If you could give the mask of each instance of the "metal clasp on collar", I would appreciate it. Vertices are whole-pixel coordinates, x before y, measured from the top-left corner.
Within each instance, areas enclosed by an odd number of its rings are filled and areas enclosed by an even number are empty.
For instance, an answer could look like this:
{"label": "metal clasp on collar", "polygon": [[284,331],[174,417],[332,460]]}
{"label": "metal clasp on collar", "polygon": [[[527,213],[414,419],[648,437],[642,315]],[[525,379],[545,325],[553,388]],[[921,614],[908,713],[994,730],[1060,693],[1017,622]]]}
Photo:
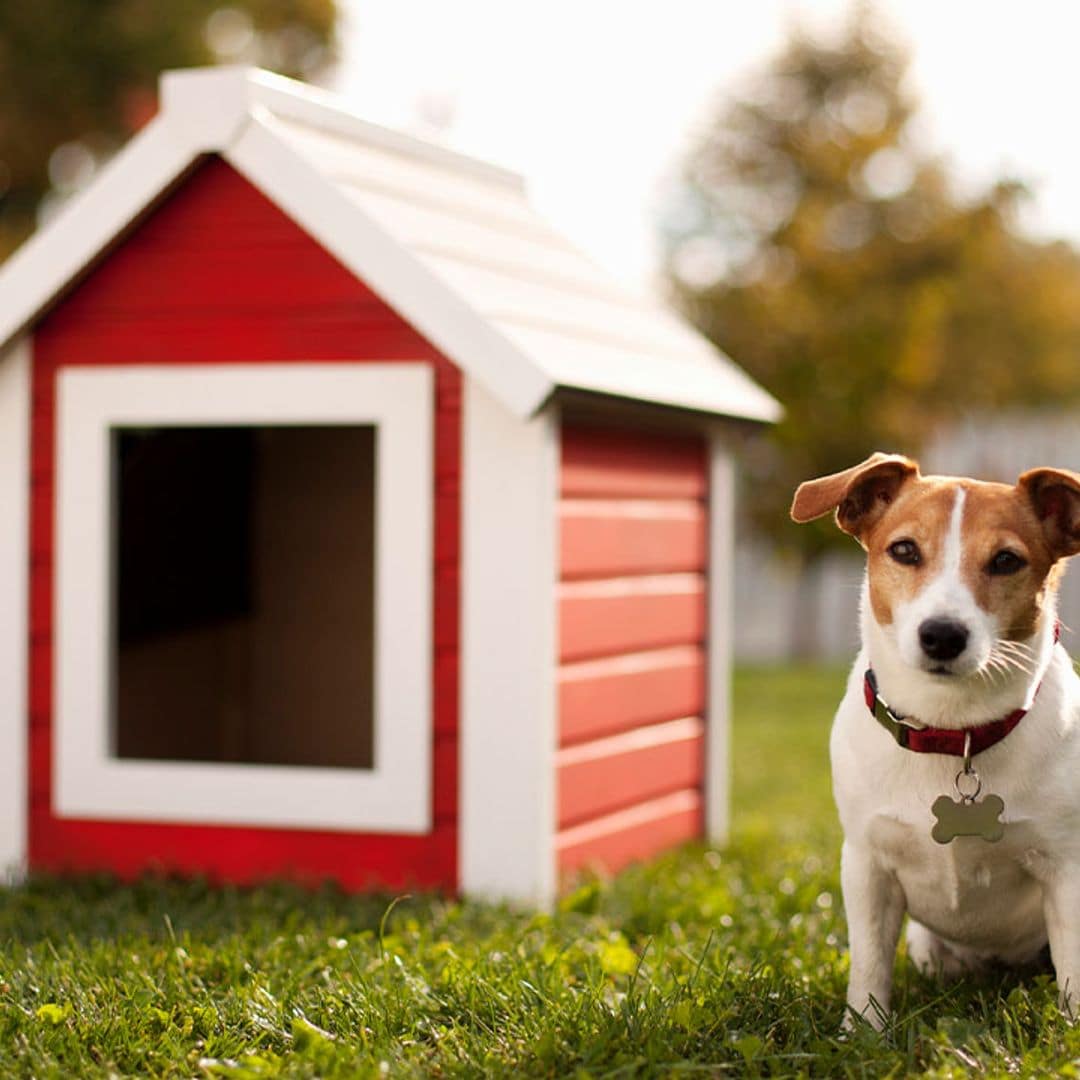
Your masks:
{"label": "metal clasp on collar", "polygon": [[[969,729],[965,734],[962,770],[955,775],[954,784],[958,796],[963,803],[972,804],[981,792],[981,780],[978,774],[971,765],[971,733]],[[962,778],[968,781],[966,792],[961,784]],[[971,790],[971,783],[975,785]]]}
{"label": "metal clasp on collar", "polygon": [[896,714],[879,693],[876,677],[872,670],[867,670],[866,677],[874,694],[874,702],[873,713],[876,719],[892,732],[895,740],[904,749],[909,748],[910,734],[913,731],[923,730],[921,726],[912,723],[903,716]]}

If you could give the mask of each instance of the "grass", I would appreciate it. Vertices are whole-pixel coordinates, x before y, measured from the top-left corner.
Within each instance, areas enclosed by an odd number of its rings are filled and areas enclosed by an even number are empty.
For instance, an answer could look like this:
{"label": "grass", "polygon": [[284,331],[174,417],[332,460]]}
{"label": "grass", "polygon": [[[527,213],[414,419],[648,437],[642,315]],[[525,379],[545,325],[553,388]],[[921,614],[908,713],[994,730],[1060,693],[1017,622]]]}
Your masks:
{"label": "grass", "polygon": [[245,891],[150,879],[128,888],[101,880],[35,881],[0,895],[0,1077],[146,1076],[175,1077],[563,1076],[584,1077],[1080,1075],[1080,1034],[1059,1017],[1050,979],[1001,975],[942,988],[899,963],[895,1022],[885,1038],[864,1030],[838,1037],[846,975],[837,865],[839,834],[832,811],[827,768],[827,726],[843,677],[837,670],[742,671],[736,682],[734,841],[724,853],[691,847],[614,879],[584,881],[550,916],[424,896],[355,898],[329,888],[313,893],[282,885]]}

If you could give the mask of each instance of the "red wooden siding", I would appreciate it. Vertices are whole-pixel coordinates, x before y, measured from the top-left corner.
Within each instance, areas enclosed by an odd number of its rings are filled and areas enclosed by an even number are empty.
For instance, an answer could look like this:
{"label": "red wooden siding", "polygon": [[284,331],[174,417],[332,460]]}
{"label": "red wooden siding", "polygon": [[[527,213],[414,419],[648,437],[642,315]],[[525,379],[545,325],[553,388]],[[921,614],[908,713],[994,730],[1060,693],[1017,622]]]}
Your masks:
{"label": "red wooden siding", "polygon": [[667,649],[614,656],[588,662],[561,665],[558,692],[561,744],[565,745],[658,721],[696,714],[701,709],[705,691],[705,659],[701,646],[690,645]]}
{"label": "red wooden siding", "polygon": [[687,574],[680,577],[672,575],[564,582],[560,589],[560,621],[564,631],[560,641],[560,660],[570,661],[659,648],[683,642],[701,640],[705,633],[706,617],[705,581],[702,574]]}
{"label": "red wooden siding", "polygon": [[564,499],[562,507],[561,575],[566,580],[627,575],[696,571],[704,565],[706,549],[706,515],[703,503],[693,499],[649,500],[626,499],[614,500]]}
{"label": "red wooden siding", "polygon": [[559,826],[566,827],[670,791],[695,786],[701,778],[703,766],[704,726],[700,718],[692,717],[637,728],[619,735],[561,749],[557,754]]}
{"label": "red wooden siding", "polygon": [[705,743],[704,733],[707,534],[707,477],[703,440],[567,426],[563,433],[560,481],[559,688],[559,748],[557,754],[557,860],[564,873],[595,862],[614,869],[701,833]]}
{"label": "red wooden siding", "polygon": [[703,448],[697,439],[643,437],[640,433],[570,426],[563,434],[562,493],[565,497],[655,499],[685,499],[704,500],[707,495],[707,479],[703,464]]}
{"label": "red wooden siding", "polygon": [[627,809],[560,831],[556,843],[558,865],[564,874],[591,866],[600,865],[613,869],[650,857],[700,834],[703,820],[703,801],[699,789],[686,789],[658,799],[636,804]]}
{"label": "red wooden siding", "polygon": [[[37,869],[111,870],[127,877],[150,868],[201,873],[216,879],[247,881],[288,872],[310,880],[333,877],[347,887],[419,885],[454,889],[457,863],[458,565],[461,388],[459,371],[393,311],[238,174],[219,160],[210,158],[42,321],[35,336],[32,447],[30,690],[30,862]],[[56,373],[61,365],[334,361],[428,360],[435,370],[435,457],[433,829],[426,835],[355,834],[346,832],[66,820],[53,815],[51,781],[54,480],[53,434]]]}

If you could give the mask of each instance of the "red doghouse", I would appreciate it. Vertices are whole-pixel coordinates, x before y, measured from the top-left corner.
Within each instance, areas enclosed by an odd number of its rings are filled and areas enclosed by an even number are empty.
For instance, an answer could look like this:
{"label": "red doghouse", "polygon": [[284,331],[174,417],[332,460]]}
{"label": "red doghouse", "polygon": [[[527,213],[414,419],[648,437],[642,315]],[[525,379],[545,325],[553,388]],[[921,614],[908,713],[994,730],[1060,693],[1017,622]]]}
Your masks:
{"label": "red doghouse", "polygon": [[353,117],[325,94],[258,71],[219,69],[166,74],[160,115],[0,271],[0,861],[49,870],[183,871],[239,882],[280,874],[335,878],[347,887],[422,885],[543,902],[564,872],[594,862],[614,868],[701,833],[722,836],[726,821],[728,630],[734,432],[776,418],[777,403],[678,319],[612,282],[535,214],[516,175]]}

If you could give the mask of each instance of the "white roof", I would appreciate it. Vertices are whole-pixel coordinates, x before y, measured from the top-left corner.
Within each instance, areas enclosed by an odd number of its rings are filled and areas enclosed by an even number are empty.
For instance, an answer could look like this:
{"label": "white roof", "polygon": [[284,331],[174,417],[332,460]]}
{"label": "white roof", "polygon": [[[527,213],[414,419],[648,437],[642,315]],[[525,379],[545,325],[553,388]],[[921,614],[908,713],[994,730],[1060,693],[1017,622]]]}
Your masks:
{"label": "white roof", "polygon": [[521,178],[496,166],[361,120],[341,107],[334,97],[269,73],[241,67],[173,71],[162,76],[161,113],[110,162],[97,180],[72,200],[0,268],[0,349],[28,325],[172,183],[203,154],[217,152],[470,375],[477,377],[518,416],[532,415],[558,388],[570,388],[759,421],[777,420],[780,405],[703,337],[658,304],[612,280],[548,225],[529,205]]}

